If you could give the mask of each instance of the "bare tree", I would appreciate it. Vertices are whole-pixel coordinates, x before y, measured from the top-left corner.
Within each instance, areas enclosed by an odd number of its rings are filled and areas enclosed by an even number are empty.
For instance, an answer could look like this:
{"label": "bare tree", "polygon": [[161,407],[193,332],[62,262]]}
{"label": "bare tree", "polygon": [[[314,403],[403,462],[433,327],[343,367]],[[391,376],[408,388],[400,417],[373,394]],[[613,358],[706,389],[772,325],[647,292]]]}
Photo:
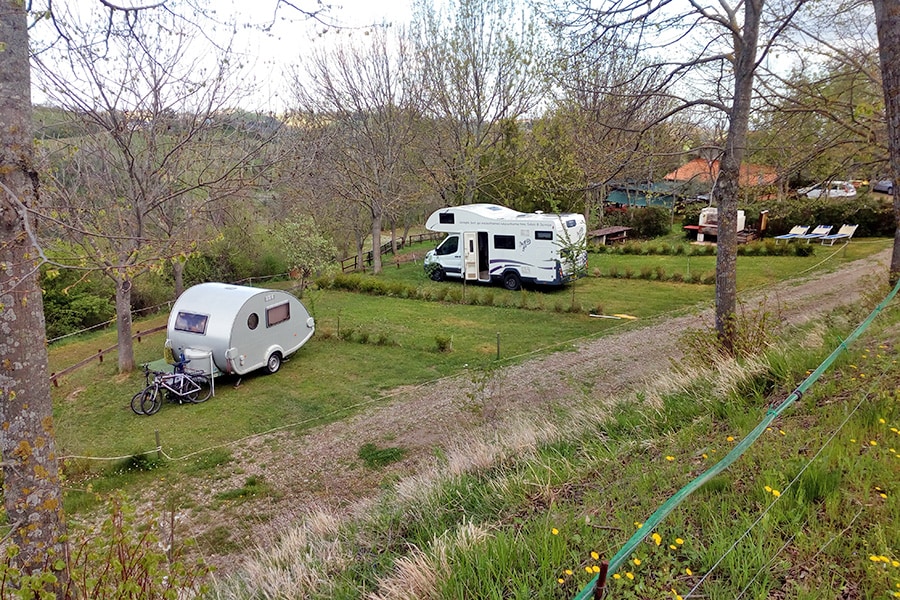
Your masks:
{"label": "bare tree", "polygon": [[754,81],[759,65],[773,42],[789,24],[805,0],[767,4],[762,0],[748,0],[736,3],[721,1],[714,5],[685,4],[681,9],[664,0],[633,2],[629,0],[608,0],[597,7],[585,2],[578,3],[579,9],[571,23],[578,31],[593,31],[593,43],[605,43],[611,39],[625,40],[643,50],[644,62],[633,65],[636,76],[648,71],[656,73],[649,81],[656,83],[642,93],[645,98],[665,97],[675,103],[669,114],[705,107],[727,116],[728,127],[724,142],[720,148],[720,167],[718,179],[713,191],[713,200],[719,208],[715,326],[723,349],[730,352],[734,345],[734,322],[736,306],[736,230],[740,167],[747,149],[749,123],[753,100]]}
{"label": "bare tree", "polygon": [[428,114],[434,121],[435,134],[427,166],[431,172],[430,177],[437,190],[449,202],[471,203],[480,199],[491,199],[487,192],[495,176],[504,177],[505,173],[493,173],[484,159],[489,150],[504,142],[505,126],[528,114],[544,97],[547,87],[547,66],[542,44],[543,32],[537,29],[535,20],[521,5],[509,0],[456,0],[441,4],[438,10],[430,0],[421,0],[416,6],[417,43],[428,93]]}
{"label": "bare tree", "polygon": [[875,11],[879,42],[879,52],[885,101],[885,107],[888,135],[888,143],[890,158],[891,175],[894,182],[893,191],[894,216],[897,222],[890,268],[890,280],[893,285],[900,279],[900,188],[898,184],[900,180],[900,0],[873,0]]}
{"label": "bare tree", "polygon": [[[38,201],[38,181],[33,159],[28,30],[24,4],[18,0],[1,0],[0,5],[0,223],[2,230],[0,241],[0,395],[0,453],[2,457],[4,506],[12,531],[12,541],[21,549],[15,559],[27,573],[49,566],[63,558],[65,527],[54,437],[41,288],[38,283],[38,267],[42,258],[30,212]],[[56,584],[50,584],[52,593],[61,590],[67,573],[60,569]]]}
{"label": "bare tree", "polygon": [[328,50],[320,50],[309,59],[305,73],[297,72],[295,82],[299,119],[306,122],[306,126],[316,126],[328,140],[331,150],[324,155],[332,159],[319,165],[336,173],[339,194],[351,203],[364,206],[367,213],[373,248],[373,270],[377,273],[382,270],[380,246],[382,228],[393,209],[412,193],[409,171],[415,139],[419,132],[418,124],[421,105],[420,89],[415,79],[415,65],[403,32],[393,37],[378,28],[366,37],[366,43],[347,43]]}
{"label": "bare tree", "polygon": [[133,281],[145,271],[173,263],[177,282],[184,258],[211,235],[207,213],[219,209],[224,200],[251,186],[270,161],[262,154],[279,128],[269,120],[255,124],[228,109],[238,101],[233,87],[240,72],[232,65],[229,54],[205,53],[191,46],[194,26],[163,9],[146,10],[98,29],[96,15],[89,16],[87,24],[80,27],[78,16],[70,13],[64,21],[69,45],[36,58],[40,80],[48,96],[77,120],[81,135],[44,146],[48,176],[52,178],[44,220],[52,224],[47,231],[75,243],[82,251],[77,261],[64,266],[99,269],[115,282],[120,372],[133,369],[131,302]]}

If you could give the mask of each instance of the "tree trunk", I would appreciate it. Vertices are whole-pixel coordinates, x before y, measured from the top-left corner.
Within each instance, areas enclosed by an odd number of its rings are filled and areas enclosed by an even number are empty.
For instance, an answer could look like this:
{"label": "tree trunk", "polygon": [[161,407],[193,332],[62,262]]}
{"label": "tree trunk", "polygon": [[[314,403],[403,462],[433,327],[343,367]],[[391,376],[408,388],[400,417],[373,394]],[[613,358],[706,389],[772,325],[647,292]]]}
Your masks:
{"label": "tree trunk", "polygon": [[381,247],[381,231],[383,215],[378,211],[377,214],[373,214],[372,229],[371,228],[372,246],[372,257],[373,273],[378,274],[382,272]]}
{"label": "tree trunk", "polygon": [[746,147],[754,77],[757,45],[763,0],[748,0],[745,4],[743,35],[739,38],[735,35],[734,94],[725,149],[720,159],[719,178],[714,191],[718,212],[716,278],[716,309],[715,326],[722,349],[733,353],[735,343],[737,235],[737,209],[739,193],[740,169]]}
{"label": "tree trunk", "polygon": [[176,258],[173,262],[174,297],[177,300],[184,291],[184,279],[183,275],[184,271],[185,263],[184,261]]}
{"label": "tree trunk", "polygon": [[896,225],[891,265],[889,275],[890,284],[894,285],[900,278],[900,186],[900,122],[900,0],[873,0],[877,27],[888,136],[888,145],[890,156],[891,178],[894,182],[893,191],[894,216]]}
{"label": "tree trunk", "polygon": [[355,234],[357,255],[356,268],[359,271],[364,271],[366,266],[365,264],[364,251],[364,237],[357,233]]}
{"label": "tree trunk", "polygon": [[118,348],[118,369],[120,373],[126,373],[132,371],[134,367],[134,358],[132,332],[131,299],[132,283],[131,279],[124,275],[116,276],[116,312]]}
{"label": "tree trunk", "polygon": [[[38,255],[27,218],[26,207],[34,207],[37,199],[37,176],[33,165],[28,33],[24,3],[19,0],[0,0],[0,132],[0,240],[0,358],[0,452],[3,458],[3,492],[7,521],[12,527],[12,541],[21,549],[14,562],[27,572],[38,570],[64,558],[65,545],[62,541],[65,531],[53,425],[42,295],[38,281]],[[57,572],[58,583],[47,585],[50,591],[59,595],[66,580],[65,570]]]}

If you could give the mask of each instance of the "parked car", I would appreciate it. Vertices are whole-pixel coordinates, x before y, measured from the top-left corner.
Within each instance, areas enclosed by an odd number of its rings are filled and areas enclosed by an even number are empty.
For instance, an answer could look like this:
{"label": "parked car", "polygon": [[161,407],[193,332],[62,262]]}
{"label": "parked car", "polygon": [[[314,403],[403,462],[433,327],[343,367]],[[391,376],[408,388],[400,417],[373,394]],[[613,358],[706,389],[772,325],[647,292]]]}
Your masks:
{"label": "parked car", "polygon": [[830,181],[811,187],[801,189],[797,192],[810,198],[819,198],[823,197],[832,198],[843,198],[856,197],[857,191],[852,183],[848,181]]}
{"label": "parked car", "polygon": [[893,193],[893,182],[889,179],[885,179],[876,182],[871,188],[873,192],[877,192],[892,195]]}

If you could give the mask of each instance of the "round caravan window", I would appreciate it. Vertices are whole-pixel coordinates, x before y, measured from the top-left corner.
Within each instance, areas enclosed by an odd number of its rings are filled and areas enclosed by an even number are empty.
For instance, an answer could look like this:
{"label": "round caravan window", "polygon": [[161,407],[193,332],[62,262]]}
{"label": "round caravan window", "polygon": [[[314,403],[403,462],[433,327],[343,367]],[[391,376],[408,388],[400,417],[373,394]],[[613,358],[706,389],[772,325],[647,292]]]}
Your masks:
{"label": "round caravan window", "polygon": [[248,318],[247,324],[250,330],[256,329],[259,323],[259,317],[257,313],[251,313]]}

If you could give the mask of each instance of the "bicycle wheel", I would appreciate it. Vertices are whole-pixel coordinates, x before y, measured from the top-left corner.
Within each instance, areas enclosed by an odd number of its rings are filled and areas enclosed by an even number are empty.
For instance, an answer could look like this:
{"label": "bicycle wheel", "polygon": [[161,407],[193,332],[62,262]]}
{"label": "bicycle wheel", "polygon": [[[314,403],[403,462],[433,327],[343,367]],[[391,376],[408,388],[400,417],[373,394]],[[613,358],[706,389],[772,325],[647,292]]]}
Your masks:
{"label": "bicycle wheel", "polygon": [[191,380],[198,386],[198,390],[193,395],[191,402],[196,403],[200,403],[204,402],[210,398],[212,394],[212,391],[210,378],[204,375],[192,375]]}
{"label": "bicycle wheel", "polygon": [[131,408],[135,414],[139,415],[143,415],[145,414],[142,408],[141,408],[144,396],[147,390],[145,388],[134,395],[131,401]]}
{"label": "bicycle wheel", "polygon": [[152,415],[159,411],[162,405],[162,399],[156,386],[150,386],[144,390],[141,405],[141,409],[145,415]]}
{"label": "bicycle wheel", "polygon": [[179,389],[181,398],[184,402],[195,403],[197,402],[201,389],[194,376],[184,375],[180,382],[180,389]]}

